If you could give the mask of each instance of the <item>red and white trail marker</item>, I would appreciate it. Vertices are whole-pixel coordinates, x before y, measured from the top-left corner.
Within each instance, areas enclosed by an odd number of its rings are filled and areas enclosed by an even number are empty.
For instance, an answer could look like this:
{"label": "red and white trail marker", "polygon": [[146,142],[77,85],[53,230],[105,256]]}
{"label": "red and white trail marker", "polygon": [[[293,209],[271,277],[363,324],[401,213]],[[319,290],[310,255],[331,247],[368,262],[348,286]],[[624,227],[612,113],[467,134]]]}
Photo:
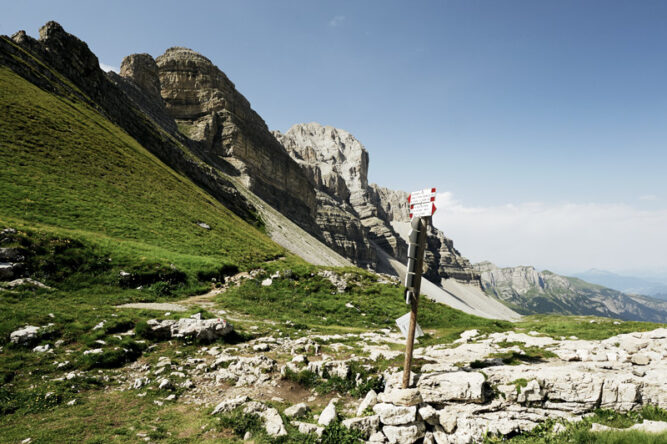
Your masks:
{"label": "red and white trail marker", "polygon": [[408,197],[408,201],[410,204],[414,204],[428,202],[433,201],[436,193],[436,188],[428,188],[430,189],[425,189],[412,192]]}
{"label": "red and white trail marker", "polygon": [[425,217],[432,216],[437,209],[434,204],[436,191],[436,188],[432,188],[412,192],[408,198],[408,201],[410,205],[410,218],[417,217]]}

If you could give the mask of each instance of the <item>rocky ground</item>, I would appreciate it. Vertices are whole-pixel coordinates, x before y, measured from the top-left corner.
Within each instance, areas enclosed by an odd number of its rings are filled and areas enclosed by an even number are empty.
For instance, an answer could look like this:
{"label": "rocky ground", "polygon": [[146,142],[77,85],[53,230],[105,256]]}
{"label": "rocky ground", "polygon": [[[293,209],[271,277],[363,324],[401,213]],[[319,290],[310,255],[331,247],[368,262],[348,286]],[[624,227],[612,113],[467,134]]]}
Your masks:
{"label": "rocky ground", "polygon": [[[133,392],[139,398],[156,389],[169,394],[154,403],[182,403],[211,407],[211,415],[224,415],[236,410],[259,417],[269,436],[286,436],[286,420],[303,433],[319,434],[340,415],[344,426],[357,431],[369,442],[413,443],[462,443],[479,442],[489,435],[509,436],[529,431],[548,420],[559,424],[579,420],[599,408],[623,412],[640,409],[644,404],[667,408],[667,329],[619,335],[600,341],[585,341],[573,337],[556,339],[533,332],[524,333],[512,332],[481,334],[474,330],[464,332],[455,343],[416,348],[411,390],[400,390],[403,337],[387,329],[375,332],[326,335],[309,334],[286,336],[277,331],[246,342],[179,347],[182,338],[213,340],[229,334],[232,325],[222,318],[204,319],[197,315],[177,321],[157,319],[147,324],[162,343],[150,345],[161,352],[150,354],[116,371],[107,390]],[[319,390],[329,380],[339,382],[338,391]],[[12,335],[12,341],[20,342],[31,334],[27,329]],[[299,375],[312,377],[312,386],[304,385]],[[81,376],[64,371],[63,378]],[[254,329],[271,329],[270,322]],[[657,430],[666,425],[656,423]]]}
{"label": "rocky ground", "polygon": [[[101,335],[85,350],[72,350],[61,340],[35,342],[48,336],[55,324],[28,325],[10,333],[10,346],[37,355],[54,356],[52,381],[82,381],[93,377],[105,386],[103,391],[148,399],[157,406],[182,405],[205,411],[224,426],[233,421],[255,421],[261,425],[261,436],[256,428],[238,437],[247,440],[293,442],[327,436],[327,430],[339,423],[354,438],[368,442],[413,443],[469,443],[520,436],[545,425],[554,436],[601,409],[621,413],[638,411],[647,406],[667,409],[667,328],[612,336],[602,340],[585,340],[572,336],[549,336],[517,326],[513,330],[489,333],[469,329],[451,342],[434,340],[428,335],[425,344],[416,343],[410,389],[401,389],[404,337],[393,328],[371,330],[334,328],[334,335],[312,330],[296,321],[280,322],[222,310],[217,303],[229,289],[253,280],[266,289],[291,276],[291,270],[270,274],[260,269],[236,274],[207,293],[172,302],[130,303],[116,306],[116,317],[126,310],[149,310],[155,317],[124,331]],[[69,361],[78,353],[101,368],[105,359],[125,358],[123,366],[105,371],[73,367]],[[331,284],[331,294],[344,296],[349,285],[344,274],[322,269],[316,274]],[[623,322],[581,318],[587,329],[620,327]],[[653,432],[667,433],[667,423],[657,421],[643,425]],[[105,332],[114,318],[104,318],[90,332]],[[43,285],[26,277],[22,285]],[[396,280],[389,276],[377,276],[391,285]],[[344,309],[357,310],[350,302]],[[73,406],[78,400],[73,398],[66,403]],[[595,430],[604,431],[606,426],[597,425]],[[150,436],[136,436],[149,442]]]}

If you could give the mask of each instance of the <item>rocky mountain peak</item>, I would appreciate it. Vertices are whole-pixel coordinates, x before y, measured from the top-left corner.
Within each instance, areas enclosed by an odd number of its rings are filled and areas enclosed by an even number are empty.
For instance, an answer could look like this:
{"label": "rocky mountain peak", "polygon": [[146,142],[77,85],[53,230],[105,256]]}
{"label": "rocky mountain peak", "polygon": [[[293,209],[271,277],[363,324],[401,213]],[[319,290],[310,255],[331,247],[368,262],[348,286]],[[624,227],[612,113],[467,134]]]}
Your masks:
{"label": "rocky mountain peak", "polygon": [[[55,55],[54,60],[57,60],[58,55],[67,53],[70,56],[65,60],[70,66],[67,72],[73,72],[80,73],[86,76],[92,73],[96,73],[101,72],[98,58],[89,48],[87,44],[75,36],[66,32],[60,24],[54,21],[49,21],[39,29],[40,42],[47,53],[51,53]],[[61,64],[66,63],[63,59]]]}
{"label": "rocky mountain peak", "polygon": [[120,69],[120,76],[131,79],[147,94],[154,98],[161,100],[160,90],[161,91],[158,69],[157,65],[153,57],[145,53],[140,54],[133,54],[128,56],[123,59]]}
{"label": "rocky mountain peak", "polygon": [[316,163],[321,166],[325,166],[324,170],[334,172],[341,176],[350,190],[361,190],[368,187],[368,174],[369,158],[367,150],[353,135],[344,130],[312,122],[310,123],[293,125],[285,134],[291,141],[286,148],[294,153],[295,157],[300,158],[305,161]]}
{"label": "rocky mountain peak", "polygon": [[192,120],[207,116],[212,112],[223,111],[241,113],[241,118],[254,120],[262,126],[266,127],[262,119],[251,110],[250,103],[236,90],[235,86],[227,76],[206,57],[194,50],[182,47],[171,47],[155,60],[158,66],[163,97],[170,113],[175,119]]}
{"label": "rocky mountain peak", "polygon": [[207,58],[193,50],[181,47],[172,47],[156,59],[162,98],[169,116],[175,120],[180,131],[198,146],[207,163],[231,175],[239,178],[245,186],[311,233],[321,235],[315,223],[316,202],[314,189],[307,176],[271,133],[262,118],[252,109],[250,104],[224,73]]}

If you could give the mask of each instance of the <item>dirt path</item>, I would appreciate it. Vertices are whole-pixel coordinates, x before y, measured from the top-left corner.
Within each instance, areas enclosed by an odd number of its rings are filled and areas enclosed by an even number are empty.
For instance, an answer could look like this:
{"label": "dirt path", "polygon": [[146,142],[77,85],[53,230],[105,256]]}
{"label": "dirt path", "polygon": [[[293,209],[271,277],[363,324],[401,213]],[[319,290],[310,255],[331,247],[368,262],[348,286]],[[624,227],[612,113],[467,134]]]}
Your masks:
{"label": "dirt path", "polygon": [[194,296],[178,301],[166,303],[129,303],[116,306],[116,308],[123,308],[142,309],[169,312],[182,312],[186,311],[193,306],[198,306],[204,308],[209,308],[214,305],[213,298],[218,295],[226,291],[227,287],[221,287],[219,288],[215,288],[204,294]]}
{"label": "dirt path", "polygon": [[204,294],[194,296],[178,301],[177,304],[188,306],[196,305],[203,307],[210,307],[214,305],[213,298],[219,294],[220,294],[227,290],[224,286],[220,288],[215,288],[208,292]]}
{"label": "dirt path", "polygon": [[168,312],[182,312],[187,311],[187,307],[173,303],[129,303],[116,306],[116,308],[124,308],[141,309],[161,311]]}

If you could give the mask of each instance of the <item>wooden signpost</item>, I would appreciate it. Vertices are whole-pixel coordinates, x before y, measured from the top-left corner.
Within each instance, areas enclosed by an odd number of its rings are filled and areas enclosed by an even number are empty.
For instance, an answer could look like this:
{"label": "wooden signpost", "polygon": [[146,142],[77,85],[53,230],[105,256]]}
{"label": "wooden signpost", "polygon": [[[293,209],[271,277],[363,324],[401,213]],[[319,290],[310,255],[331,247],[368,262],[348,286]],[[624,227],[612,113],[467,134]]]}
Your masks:
{"label": "wooden signpost", "polygon": [[417,318],[418,304],[423,268],[423,263],[427,234],[427,228],[436,209],[434,204],[436,188],[432,188],[414,192],[409,196],[408,201],[410,205],[411,230],[409,235],[408,258],[405,283],[406,291],[406,303],[411,305],[410,320],[407,335],[402,388],[408,388],[410,383],[410,376]]}

